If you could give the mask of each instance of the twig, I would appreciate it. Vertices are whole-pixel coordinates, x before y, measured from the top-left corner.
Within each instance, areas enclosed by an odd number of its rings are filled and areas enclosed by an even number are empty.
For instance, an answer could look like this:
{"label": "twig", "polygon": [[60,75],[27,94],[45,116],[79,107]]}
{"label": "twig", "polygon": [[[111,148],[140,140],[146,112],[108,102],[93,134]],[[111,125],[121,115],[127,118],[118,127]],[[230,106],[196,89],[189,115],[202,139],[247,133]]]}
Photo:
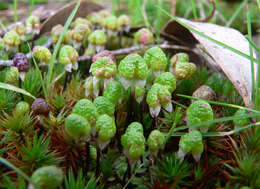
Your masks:
{"label": "twig", "polygon": [[144,164],[140,164],[140,165],[135,171],[132,175],[131,177],[123,188],[123,189],[127,189],[126,188],[128,185],[132,180],[135,176],[136,173],[138,169],[142,167]]}
{"label": "twig", "polygon": [[204,19],[199,19],[196,21],[201,22],[207,22],[214,16],[216,8],[216,4],[214,0],[209,0],[209,2],[213,5],[213,9],[210,14],[209,16]]}
{"label": "twig", "polygon": [[172,16],[175,16],[176,10],[176,1],[178,0],[172,0],[171,12]]}

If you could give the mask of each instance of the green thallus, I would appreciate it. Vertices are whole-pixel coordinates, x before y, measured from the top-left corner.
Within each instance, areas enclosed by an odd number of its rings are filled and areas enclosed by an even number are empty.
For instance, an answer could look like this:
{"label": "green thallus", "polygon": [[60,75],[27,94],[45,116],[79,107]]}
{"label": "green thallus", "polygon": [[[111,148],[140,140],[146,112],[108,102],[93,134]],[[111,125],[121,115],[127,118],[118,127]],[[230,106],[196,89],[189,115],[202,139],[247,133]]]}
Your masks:
{"label": "green thallus", "polygon": [[187,133],[180,138],[179,145],[178,158],[184,158],[186,154],[190,153],[191,151],[193,158],[197,161],[199,161],[202,153],[203,153],[203,147],[202,136],[200,132],[196,130],[193,130],[188,133]]}
{"label": "green thallus", "polygon": [[120,80],[125,89],[127,89],[131,86],[135,86],[137,87],[144,88],[145,84],[146,84],[146,80],[148,73],[149,72],[148,67],[145,61],[140,55],[136,54],[131,54],[127,56],[122,60],[121,59],[119,66],[118,65],[118,70],[120,78]]}
{"label": "green thallus", "polygon": [[[201,100],[200,100],[193,102],[188,108],[186,112],[186,119],[188,124],[198,124],[202,122],[205,122],[213,120],[214,116],[213,111],[210,105],[210,104],[205,101]],[[200,129],[201,132],[207,132],[211,124],[208,125],[199,127],[196,128]],[[195,128],[190,128],[190,130],[193,130]]]}
{"label": "green thallus", "polygon": [[64,64],[64,68],[67,72],[71,72],[73,70],[71,69],[77,70],[78,68],[78,58],[79,56],[77,51],[72,46],[66,45],[62,47],[59,54],[59,61],[63,66]]}

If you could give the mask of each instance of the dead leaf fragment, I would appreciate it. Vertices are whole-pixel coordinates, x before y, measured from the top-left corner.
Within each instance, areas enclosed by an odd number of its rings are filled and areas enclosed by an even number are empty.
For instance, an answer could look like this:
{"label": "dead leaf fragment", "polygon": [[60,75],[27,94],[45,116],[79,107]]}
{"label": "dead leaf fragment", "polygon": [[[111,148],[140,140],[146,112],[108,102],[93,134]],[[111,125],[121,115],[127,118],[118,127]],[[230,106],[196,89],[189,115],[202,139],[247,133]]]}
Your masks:
{"label": "dead leaf fragment", "polygon": [[[207,63],[209,67],[216,67],[222,71],[233,84],[243,99],[244,102],[247,107],[252,107],[252,103],[251,98],[252,93],[251,70],[251,65],[250,60],[235,53],[230,50],[223,47],[185,28],[176,22],[172,21],[163,29],[162,34],[168,39],[172,36],[179,39],[191,47],[199,47],[201,51],[206,51],[208,54],[203,54],[208,61]],[[205,34],[242,52],[249,55],[249,44],[245,37],[238,31],[234,29],[221,26],[215,24],[207,23],[195,22],[191,21],[181,18],[179,18],[182,22],[195,29]],[[257,69],[257,65],[255,63],[255,70]]]}

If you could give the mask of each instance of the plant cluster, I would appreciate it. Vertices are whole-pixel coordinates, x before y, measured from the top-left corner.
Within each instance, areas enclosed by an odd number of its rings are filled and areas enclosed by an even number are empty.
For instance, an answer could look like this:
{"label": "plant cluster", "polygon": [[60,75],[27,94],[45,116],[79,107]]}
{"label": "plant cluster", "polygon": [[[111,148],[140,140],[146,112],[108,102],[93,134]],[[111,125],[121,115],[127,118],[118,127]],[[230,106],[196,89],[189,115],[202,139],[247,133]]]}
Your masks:
{"label": "plant cluster", "polygon": [[[205,178],[214,171],[214,166],[220,165],[221,169],[225,174],[229,171],[242,177],[244,168],[239,155],[235,155],[239,166],[235,170],[227,162],[229,156],[235,156],[224,145],[232,140],[224,136],[226,131],[243,129],[251,123],[249,112],[241,108],[236,111],[232,108],[227,112],[215,105],[209,104],[214,100],[229,100],[241,106],[241,99],[230,82],[219,74],[212,74],[207,68],[200,68],[190,61],[187,51],[173,54],[155,45],[155,35],[147,28],[141,28],[134,34],[130,32],[131,20],[127,15],[116,16],[105,10],[89,14],[86,18],[77,18],[68,26],[57,25],[53,27],[49,36],[52,42],[50,47],[38,44],[29,44],[29,53],[22,52],[22,44],[31,37],[39,34],[41,24],[39,18],[31,16],[24,23],[18,23],[14,29],[7,31],[0,41],[0,51],[4,51],[12,61],[12,66],[3,69],[0,73],[0,82],[5,85],[0,90],[0,156],[12,163],[20,175],[10,172],[7,167],[1,165],[0,173],[7,176],[0,177],[0,186],[11,188],[15,186],[23,188],[58,188],[159,188],[168,186],[173,188],[190,187],[196,188],[209,183],[211,187],[222,185],[227,177],[216,176],[221,183],[216,184],[215,180]],[[129,40],[130,35],[131,44],[135,44],[146,50],[131,52],[122,57],[117,57],[110,45],[110,41],[117,40],[120,47]],[[224,126],[213,119],[234,114],[234,121]],[[252,185],[247,179],[241,181],[241,186],[245,185],[259,187],[259,174]],[[192,95],[192,99],[182,98],[177,93]],[[236,176],[228,179],[232,185],[234,180],[241,178]],[[81,59],[87,56],[92,60]],[[222,157],[223,151],[228,155]],[[255,144],[244,144],[257,147]],[[205,138],[211,135],[213,139]],[[247,136],[244,141],[249,141]],[[259,138],[254,139],[259,142]]]}

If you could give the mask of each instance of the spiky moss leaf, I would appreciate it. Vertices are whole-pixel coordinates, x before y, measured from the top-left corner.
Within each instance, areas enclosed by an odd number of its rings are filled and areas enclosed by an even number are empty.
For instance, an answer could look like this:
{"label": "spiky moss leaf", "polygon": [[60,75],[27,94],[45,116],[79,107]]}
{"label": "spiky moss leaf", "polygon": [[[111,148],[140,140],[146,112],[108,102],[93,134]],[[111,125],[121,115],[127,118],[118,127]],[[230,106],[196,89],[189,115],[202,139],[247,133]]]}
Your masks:
{"label": "spiky moss leaf", "polygon": [[97,110],[100,115],[105,114],[110,115],[108,116],[113,116],[115,111],[115,105],[106,98],[102,96],[100,96],[96,98],[95,97],[94,104],[96,106]]}
{"label": "spiky moss leaf", "polygon": [[[241,119],[235,119],[233,122],[235,126],[244,126],[249,124],[250,123],[250,119],[248,118],[243,118]],[[235,116],[241,116],[246,115],[248,114],[246,110],[242,109],[238,109],[234,115]]]}
{"label": "spiky moss leaf", "polygon": [[95,77],[105,79],[105,78],[108,79],[114,76],[117,72],[117,67],[116,65],[111,58],[107,57],[104,57],[100,58],[93,63],[92,62],[91,68],[91,72]]}
{"label": "spiky moss leaf", "polygon": [[106,98],[111,102],[114,104],[117,104],[120,98],[124,98],[123,97],[125,90],[121,84],[117,81],[113,81],[108,84],[108,85],[105,89],[103,95]]}
{"label": "spiky moss leaf", "polygon": [[[42,87],[40,77],[36,70],[35,69],[31,69],[26,73],[25,77],[24,81],[23,81],[21,86],[22,88],[23,89],[28,92],[32,95],[37,98],[37,97],[41,96],[42,93],[41,92]],[[24,96],[25,101],[29,103],[32,103],[33,99],[26,96]]]}
{"label": "spiky moss leaf", "polygon": [[78,101],[73,108],[72,113],[80,115],[88,120],[92,127],[96,121],[98,116],[98,112],[96,107],[90,100],[86,99],[82,99]]}
{"label": "spiky moss leaf", "polygon": [[73,170],[71,169],[70,169],[64,181],[65,189],[80,189],[85,188],[86,184],[86,180],[82,173],[82,169],[78,170],[77,175],[78,176],[74,176]]}
{"label": "spiky moss leaf", "polygon": [[23,169],[30,173],[31,173],[35,170],[43,166],[52,165],[57,165],[60,163],[61,159],[56,157],[56,153],[50,150],[50,138],[49,138],[45,140],[43,136],[37,137],[37,135],[34,135],[32,142],[28,139],[25,145],[22,147],[21,152],[22,159],[21,162]]}
{"label": "spiky moss leaf", "polygon": [[77,53],[76,49],[69,45],[66,45],[62,47],[59,54],[59,62],[63,65],[72,64],[77,62],[78,60],[78,56],[79,58],[78,51]]}
{"label": "spiky moss leaf", "polygon": [[188,133],[182,136],[179,142],[179,146],[182,150],[183,152],[187,153],[191,152],[195,155],[200,154],[204,151],[203,150],[202,136],[200,132],[196,130],[193,130]]}
{"label": "spiky moss leaf", "polygon": [[154,83],[156,83],[166,86],[169,91],[170,92],[172,93],[176,88],[176,79],[174,75],[170,72],[166,72],[161,74],[155,79]]}
{"label": "spiky moss leaf", "polygon": [[[18,94],[12,91],[8,90],[0,89],[0,109],[8,113],[11,113],[13,108],[14,108],[16,104],[19,100],[19,98]],[[2,112],[0,113],[1,115],[2,113]]]}
{"label": "spiky moss leaf", "polygon": [[188,186],[192,183],[190,183],[188,178],[189,178],[192,172],[192,164],[188,163],[185,159],[179,159],[176,154],[167,154],[169,155],[164,155],[162,161],[158,161],[158,166],[155,167],[156,176],[159,178],[164,179],[166,179],[165,180],[167,184],[171,184],[174,182],[176,182],[176,186],[180,188],[183,186]]}
{"label": "spiky moss leaf", "polygon": [[109,116],[105,114],[104,114],[100,116],[99,116],[96,123],[96,130],[98,133],[98,139],[104,142],[108,141],[112,138],[113,138],[116,132],[116,126],[114,120]]}
{"label": "spiky moss leaf", "polygon": [[38,169],[34,172],[31,178],[33,182],[37,186],[41,189],[47,189],[45,188],[53,189],[57,188],[62,183],[63,179],[63,173],[61,169],[54,166],[47,166]]}
{"label": "spiky moss leaf", "polygon": [[66,131],[73,139],[77,141],[86,139],[89,136],[91,127],[87,120],[83,117],[79,115],[75,114],[70,114],[65,120],[65,129]]}
{"label": "spiky moss leaf", "polygon": [[139,132],[143,134],[143,127],[141,123],[137,122],[133,122],[127,127],[126,132],[126,133],[129,132]]}
{"label": "spiky moss leaf", "polygon": [[88,39],[89,43],[93,44],[94,45],[103,46],[105,45],[107,41],[107,37],[105,33],[101,30],[96,30],[94,31],[89,35]]}
{"label": "spiky moss leaf", "polygon": [[145,52],[144,57],[145,60],[149,68],[150,68],[154,71],[158,71],[160,70],[164,71],[166,69],[167,65],[167,58],[164,52],[158,47],[152,47]]}
{"label": "spiky moss leaf", "polygon": [[[198,101],[193,102],[188,108],[186,112],[187,118],[189,122],[189,124],[197,124],[199,123],[213,120],[214,116],[213,111],[209,103],[206,102],[202,100],[198,100]],[[212,125],[209,125],[205,127],[210,127]],[[202,126],[204,127],[206,126]]]}
{"label": "spiky moss leaf", "polygon": [[147,141],[148,146],[151,151],[155,151],[158,150],[164,146],[165,142],[165,136],[158,130],[153,130],[150,134]]}
{"label": "spiky moss leaf", "polygon": [[145,80],[149,72],[148,67],[145,61],[140,55],[136,54],[131,54],[127,56],[122,60],[121,60],[119,65],[118,67],[118,71],[120,76],[125,78],[128,79]]}

